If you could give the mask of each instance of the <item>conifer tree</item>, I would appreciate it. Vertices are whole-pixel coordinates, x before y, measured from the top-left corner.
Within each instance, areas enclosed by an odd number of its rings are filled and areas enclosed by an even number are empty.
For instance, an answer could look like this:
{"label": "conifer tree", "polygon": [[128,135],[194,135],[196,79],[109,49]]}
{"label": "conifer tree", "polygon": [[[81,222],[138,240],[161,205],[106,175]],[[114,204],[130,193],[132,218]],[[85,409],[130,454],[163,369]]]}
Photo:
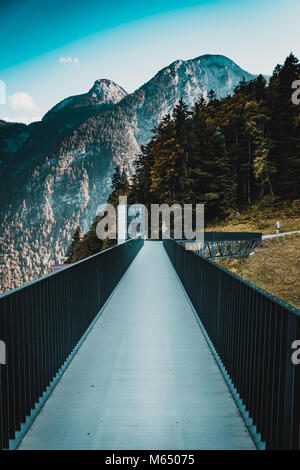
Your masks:
{"label": "conifer tree", "polygon": [[177,106],[175,106],[173,114],[175,134],[176,145],[173,150],[177,156],[177,172],[178,176],[176,184],[176,192],[178,201],[181,200],[185,200],[188,178],[189,155],[188,140],[188,122],[190,113],[188,112],[188,108],[181,97]]}
{"label": "conifer tree", "polygon": [[208,93],[208,99],[210,103],[216,100],[216,94],[214,90],[212,88]]}
{"label": "conifer tree", "polygon": [[74,249],[77,247],[81,240],[82,236],[82,232],[80,226],[77,226],[77,227],[74,233],[71,243],[69,247],[66,255],[66,259],[65,263],[70,263],[72,260],[74,253]]}

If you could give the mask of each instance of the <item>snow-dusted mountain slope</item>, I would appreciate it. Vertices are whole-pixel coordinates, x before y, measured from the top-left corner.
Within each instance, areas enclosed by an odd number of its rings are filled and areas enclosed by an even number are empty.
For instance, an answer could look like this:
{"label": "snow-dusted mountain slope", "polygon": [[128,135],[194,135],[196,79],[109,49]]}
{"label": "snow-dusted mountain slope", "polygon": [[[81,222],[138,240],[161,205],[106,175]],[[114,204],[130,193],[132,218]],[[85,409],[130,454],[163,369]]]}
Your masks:
{"label": "snow-dusted mountain slope", "polygon": [[151,136],[151,129],[158,124],[165,115],[171,112],[181,97],[190,108],[199,98],[201,94],[206,98],[212,88],[215,92],[217,98],[221,98],[233,93],[235,87],[244,77],[246,81],[252,80],[255,76],[243,70],[236,64],[225,56],[217,55],[204,55],[188,61],[179,60],[174,62],[170,65],[157,73],[153,78],[134,93],[126,97],[120,104],[130,118],[138,144],[144,144]]}

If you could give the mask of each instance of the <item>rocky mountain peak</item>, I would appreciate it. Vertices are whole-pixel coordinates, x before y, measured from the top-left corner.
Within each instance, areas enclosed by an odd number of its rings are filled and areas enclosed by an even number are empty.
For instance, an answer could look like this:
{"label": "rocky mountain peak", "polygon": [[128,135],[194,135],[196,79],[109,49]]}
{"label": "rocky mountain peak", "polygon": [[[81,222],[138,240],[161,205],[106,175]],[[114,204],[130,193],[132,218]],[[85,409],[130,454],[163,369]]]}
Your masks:
{"label": "rocky mountain peak", "polygon": [[92,107],[104,105],[118,104],[128,93],[121,87],[112,81],[107,79],[99,79],[94,82],[93,87],[86,93],[69,97],[61,101],[46,114],[43,119],[47,119],[49,117],[53,117],[57,111]]}
{"label": "rocky mountain peak", "polygon": [[92,97],[97,100],[97,104],[111,104],[111,103],[115,104],[121,101],[128,93],[121,87],[111,80],[107,79],[99,79],[95,81],[93,86],[88,93]]}

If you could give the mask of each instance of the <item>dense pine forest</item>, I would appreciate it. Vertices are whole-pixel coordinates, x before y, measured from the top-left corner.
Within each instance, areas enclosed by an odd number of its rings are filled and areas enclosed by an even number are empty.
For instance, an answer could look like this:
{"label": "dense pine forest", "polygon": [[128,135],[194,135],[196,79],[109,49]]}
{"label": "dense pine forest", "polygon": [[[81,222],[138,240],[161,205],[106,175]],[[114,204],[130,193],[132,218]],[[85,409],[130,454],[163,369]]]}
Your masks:
{"label": "dense pine forest", "polygon": [[[149,143],[143,147],[135,163],[136,172],[130,179],[122,168],[116,168],[112,183],[112,191],[109,202],[117,206],[119,195],[127,195],[129,204],[142,203],[148,206],[152,203],[205,203],[205,221],[217,219],[221,220],[230,214],[244,209],[267,197],[275,201],[293,201],[299,199],[300,177],[300,107],[291,102],[293,80],[300,79],[300,62],[294,55],[290,54],[283,64],[275,67],[272,77],[268,81],[261,75],[249,82],[242,80],[235,89],[234,94],[223,99],[216,99],[214,90],[211,90],[207,101],[201,95],[191,111],[181,99],[172,114],[165,116],[159,126],[153,130],[153,136]],[[112,241],[102,242],[96,238],[95,230],[97,219],[95,219],[90,231],[82,237],[77,230],[68,253],[67,262],[76,261],[107,247]]]}

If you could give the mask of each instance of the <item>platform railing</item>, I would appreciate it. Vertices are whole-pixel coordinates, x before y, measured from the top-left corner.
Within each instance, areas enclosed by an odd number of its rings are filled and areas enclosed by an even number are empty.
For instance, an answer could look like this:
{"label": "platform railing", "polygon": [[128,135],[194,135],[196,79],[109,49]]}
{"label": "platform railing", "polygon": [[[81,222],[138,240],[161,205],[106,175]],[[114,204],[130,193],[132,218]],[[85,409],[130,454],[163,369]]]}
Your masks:
{"label": "platform railing", "polygon": [[21,427],[43,395],[109,297],[142,246],[144,241],[139,238],[106,250],[0,296],[0,338],[6,349],[6,357],[5,364],[0,365],[0,449],[9,448],[9,440],[14,440],[16,431],[20,431]]}
{"label": "platform railing", "polygon": [[204,235],[204,242],[237,241],[246,241],[255,240],[260,243],[262,240],[262,233],[260,232],[213,232],[205,231],[203,235]]}
{"label": "platform railing", "polygon": [[171,261],[212,343],[238,394],[250,416],[267,449],[300,449],[300,365],[292,361],[292,356],[295,351],[292,346],[295,340],[300,340],[300,311],[228,271],[215,263],[188,250],[173,239],[166,239],[163,243]]}
{"label": "platform railing", "polygon": [[204,232],[202,241],[192,241],[184,240],[178,241],[187,249],[193,251],[200,255],[213,260],[220,260],[228,258],[232,258],[247,257],[255,248],[261,244],[262,240],[262,233],[250,232]]}

